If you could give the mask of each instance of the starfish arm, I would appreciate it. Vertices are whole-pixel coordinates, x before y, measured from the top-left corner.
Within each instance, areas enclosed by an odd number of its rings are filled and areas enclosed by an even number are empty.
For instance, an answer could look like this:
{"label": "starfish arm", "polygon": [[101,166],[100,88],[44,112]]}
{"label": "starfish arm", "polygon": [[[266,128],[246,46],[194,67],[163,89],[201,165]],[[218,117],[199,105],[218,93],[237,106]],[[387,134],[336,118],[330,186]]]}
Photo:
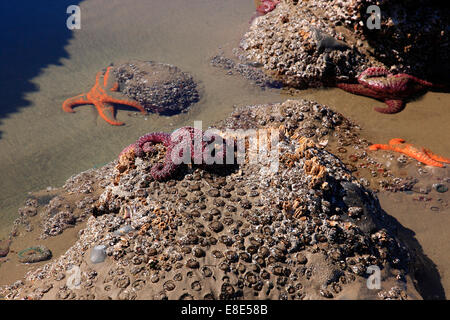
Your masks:
{"label": "starfish arm", "polygon": [[107,67],[107,69],[104,75],[103,82],[103,86],[106,87],[107,87],[108,82],[109,78],[109,73],[111,69],[111,67]]}
{"label": "starfish arm", "polygon": [[436,154],[432,153],[431,150],[427,149],[424,148],[423,150],[428,156],[429,157],[434,160],[439,162],[450,163],[450,158],[446,158]]}
{"label": "starfish arm", "polygon": [[114,76],[110,76],[110,72],[112,68],[113,67],[108,67],[104,76],[103,85],[106,90],[114,91],[118,91],[119,84],[118,86],[118,84],[115,80]]}
{"label": "starfish arm", "polygon": [[364,79],[370,77],[374,77],[387,76],[390,74],[388,70],[386,68],[382,67],[370,67],[368,68],[362,72],[358,78],[360,79]]}
{"label": "starfish arm", "polygon": [[404,139],[398,138],[393,138],[395,139],[391,139],[389,142],[389,145],[393,146],[394,145],[402,144],[406,142]]}
{"label": "starfish arm", "polygon": [[443,164],[439,162],[445,162],[450,163],[450,159],[445,158],[434,154],[429,150],[424,148],[419,149],[410,144],[405,143],[405,140],[400,138],[395,138],[390,140],[388,145],[378,144],[374,144],[368,147],[369,150],[374,151],[380,149],[386,150],[390,150],[404,154],[410,157],[415,159],[424,164],[437,167],[443,167]]}
{"label": "starfish arm", "polygon": [[100,70],[98,73],[97,71],[95,83],[96,85],[100,84],[100,79],[102,75],[102,73]]}
{"label": "starfish arm", "polygon": [[95,102],[94,105],[95,105],[100,116],[107,122],[112,125],[114,125],[119,126],[124,124],[124,122],[122,122],[116,121],[114,114],[114,107],[110,105],[108,105],[104,103],[99,102]]}
{"label": "starfish arm", "polygon": [[375,151],[379,149],[386,150],[391,150],[392,152],[393,148],[389,145],[383,144],[374,144],[368,147],[368,149],[372,151]]}
{"label": "starfish arm", "polygon": [[427,165],[438,167],[444,167],[441,163],[432,158],[424,151],[419,150],[413,146],[409,144],[404,144],[404,139],[391,139],[389,145],[381,144],[375,144],[371,145],[368,149],[372,151],[375,151],[379,149],[393,151],[404,154],[421,162]]}
{"label": "starfish arm", "polygon": [[62,109],[66,112],[72,113],[75,112],[73,109],[74,106],[87,104],[91,104],[91,100],[87,99],[85,94],[81,94],[74,97],[68,99],[63,102]]}
{"label": "starfish arm", "polygon": [[443,165],[439,162],[430,158],[426,153],[420,151],[413,147],[408,146],[406,147],[396,151],[400,152],[421,162],[427,165],[438,167],[443,167]]}
{"label": "starfish arm", "polygon": [[404,101],[400,100],[385,100],[385,104],[386,103],[388,107],[387,108],[383,108],[375,107],[374,110],[381,113],[390,114],[394,114],[400,112],[405,108],[405,104]]}
{"label": "starfish arm", "polygon": [[116,82],[111,86],[112,87],[108,90],[112,91],[117,92],[119,88],[119,84],[120,83]]}
{"label": "starfish arm", "polygon": [[376,99],[380,99],[381,98],[380,93],[364,86],[360,84],[339,83],[336,86],[341,89],[350,93],[360,95],[371,97]]}
{"label": "starfish arm", "polygon": [[143,107],[137,102],[130,99],[124,98],[116,98],[109,96],[105,99],[105,102],[109,103],[120,104],[130,106],[135,108],[141,111],[141,113],[146,114],[147,114],[147,112],[145,108]]}
{"label": "starfish arm", "polygon": [[[399,74],[402,76],[410,79],[416,82],[425,87],[433,87],[434,85],[432,83],[425,80],[420,79],[411,75],[405,74]],[[400,75],[395,75],[398,76]]]}
{"label": "starfish arm", "polygon": [[422,150],[417,148],[410,144],[406,144],[404,139],[392,139],[389,143],[392,149],[397,152],[402,153],[423,163],[427,165],[438,167],[444,166],[439,162],[431,158],[427,153]]}

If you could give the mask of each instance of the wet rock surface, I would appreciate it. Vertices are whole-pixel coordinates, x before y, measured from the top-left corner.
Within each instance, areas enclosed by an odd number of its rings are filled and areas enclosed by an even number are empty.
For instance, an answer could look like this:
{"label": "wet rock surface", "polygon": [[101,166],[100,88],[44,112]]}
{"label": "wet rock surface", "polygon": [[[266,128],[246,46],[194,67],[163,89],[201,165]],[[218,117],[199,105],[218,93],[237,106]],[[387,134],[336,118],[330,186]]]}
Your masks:
{"label": "wet rock surface", "polygon": [[10,242],[10,240],[0,240],[0,258],[3,257],[7,256],[9,252]]}
{"label": "wet rock surface", "polygon": [[[342,0],[324,1],[320,0],[310,1],[301,1],[285,0],[278,4],[275,10],[255,19],[250,29],[243,37],[240,47],[244,52],[240,55],[241,60],[254,62],[263,65],[266,72],[287,85],[299,88],[314,87],[325,85],[332,85],[336,82],[352,79],[369,66],[383,66],[395,72],[403,72],[432,80],[445,81],[447,72],[437,66],[447,66],[449,37],[448,33],[449,17],[449,10],[439,6],[437,2],[417,0],[405,1],[362,1]],[[382,13],[380,29],[369,29],[367,21],[371,15],[365,12],[370,5],[379,5]]]}
{"label": "wet rock surface", "polygon": [[25,249],[18,253],[20,263],[35,263],[43,261],[48,260],[52,257],[52,254],[50,250],[46,247],[42,245],[39,245],[31,247]]}
{"label": "wet rock surface", "polygon": [[68,179],[62,188],[58,192],[54,192],[50,189],[45,196],[32,197],[27,200],[24,207],[21,207],[18,211],[19,217],[15,221],[10,235],[13,239],[20,235],[19,231],[31,232],[37,227],[39,230],[39,239],[45,239],[62,234],[67,228],[71,228],[83,221],[91,214],[91,206],[98,198],[98,193],[109,183],[108,166],[105,166],[100,169],[91,169],[81,173],[74,175]]}
{"label": "wet rock surface", "polygon": [[215,67],[223,69],[230,75],[238,75],[243,77],[263,89],[267,87],[270,88],[282,88],[282,82],[275,80],[271,77],[264,73],[264,71],[259,67],[263,66],[261,64],[248,62],[246,63],[241,63],[225,56],[223,53],[220,53],[211,58],[210,64]]}
{"label": "wet rock surface", "polygon": [[[64,254],[50,263],[27,274],[23,283],[2,288],[1,294],[7,298],[108,299],[323,299],[338,298],[394,299],[421,298],[414,288],[411,267],[415,258],[396,236],[396,226],[381,209],[374,193],[363,186],[342,161],[324,149],[324,144],[297,134],[283,114],[293,111],[305,113],[304,119],[313,118],[305,130],[312,130],[314,118],[326,111],[336,123],[329,132],[343,132],[352,124],[327,108],[308,101],[288,101],[280,105],[239,107],[230,117],[218,124],[216,128],[263,129],[280,130],[279,168],[275,175],[265,168],[267,163],[252,164],[247,162],[228,172],[213,172],[189,166],[173,179],[165,182],[154,181],[148,173],[149,163],[139,158],[123,173],[114,168],[116,161],[101,169],[109,183],[93,206],[98,214],[88,219],[86,228],[79,232],[79,240]],[[379,266],[383,278],[381,290],[367,290],[367,268],[372,265]],[[90,261],[90,250],[99,245],[105,245],[107,258],[104,262],[95,264]],[[66,284],[73,266],[81,270],[78,290]],[[116,231],[128,229],[126,233]]]}
{"label": "wet rock surface", "polygon": [[296,5],[281,2],[275,10],[254,20],[249,30],[244,36],[240,45],[242,52],[239,56],[242,60],[252,61],[262,64],[265,71],[288,86],[299,88],[316,87],[327,85],[331,86],[337,81],[344,81],[355,77],[369,64],[369,60],[361,53],[345,42],[344,35],[336,30],[333,26],[320,18],[317,13],[308,7],[314,5],[309,2],[300,2]]}
{"label": "wet rock surface", "polygon": [[114,67],[114,73],[119,83],[119,90],[129,97],[139,102],[147,111],[167,115],[175,114],[184,111],[193,104],[199,101],[200,97],[197,84],[190,73],[181,71],[177,66],[149,61],[130,61]]}
{"label": "wet rock surface", "polygon": [[[443,6],[439,1],[407,0],[394,1],[390,0],[378,1],[373,0],[359,1],[348,1],[337,0],[333,1],[319,1],[317,6],[322,6],[325,16],[335,25],[341,24],[350,30],[354,30],[356,41],[367,42],[368,46],[360,45],[363,54],[373,56],[380,62],[397,71],[404,72],[439,81],[447,81],[449,52],[448,48],[449,42],[449,33],[450,11],[448,6]],[[381,11],[380,29],[368,29],[367,24],[370,14],[366,10],[372,5],[378,5]]]}

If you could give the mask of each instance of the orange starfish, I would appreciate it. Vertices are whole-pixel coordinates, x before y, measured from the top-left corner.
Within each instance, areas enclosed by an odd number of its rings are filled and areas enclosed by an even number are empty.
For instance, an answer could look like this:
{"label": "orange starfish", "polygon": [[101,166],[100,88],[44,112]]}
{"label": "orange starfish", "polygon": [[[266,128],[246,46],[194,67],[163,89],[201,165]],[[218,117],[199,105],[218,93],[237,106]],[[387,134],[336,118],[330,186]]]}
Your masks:
{"label": "orange starfish", "polygon": [[112,125],[122,125],[125,123],[116,121],[115,116],[114,107],[110,104],[120,104],[130,106],[136,108],[142,112],[140,113],[147,114],[146,110],[140,104],[133,100],[122,97],[115,97],[111,94],[118,91],[118,82],[112,82],[109,76],[111,67],[108,67],[101,83],[102,72],[98,72],[96,76],[96,82],[90,91],[65,100],[62,107],[64,111],[72,113],[74,112],[73,107],[78,105],[93,104],[103,119]]}
{"label": "orange starfish", "polygon": [[389,150],[399,152],[411,157],[427,165],[438,167],[443,167],[442,162],[446,163],[450,163],[450,159],[434,154],[428,149],[422,148],[417,148],[410,144],[405,143],[404,139],[395,138],[390,140],[388,145],[384,144],[374,144],[369,146],[369,150],[374,151],[380,149],[385,150]]}

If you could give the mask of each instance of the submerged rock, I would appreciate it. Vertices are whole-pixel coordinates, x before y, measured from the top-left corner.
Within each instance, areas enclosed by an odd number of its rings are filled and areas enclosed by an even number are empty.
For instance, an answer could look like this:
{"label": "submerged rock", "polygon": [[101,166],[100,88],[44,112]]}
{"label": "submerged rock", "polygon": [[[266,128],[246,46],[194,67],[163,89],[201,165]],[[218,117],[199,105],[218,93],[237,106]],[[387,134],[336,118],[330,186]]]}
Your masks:
{"label": "submerged rock", "polygon": [[151,61],[130,61],[114,67],[114,72],[119,84],[119,90],[129,97],[139,102],[147,111],[169,115],[178,113],[184,111],[193,104],[199,101],[199,93],[197,84],[189,73],[181,71],[178,67],[168,64],[159,63]]}
{"label": "submerged rock", "polygon": [[11,241],[9,240],[0,240],[0,257],[4,257],[8,255],[9,251],[9,249]]}
{"label": "submerged rock", "polygon": [[19,261],[23,263],[34,263],[44,261],[49,259],[53,256],[51,252],[46,246],[42,245],[38,245],[38,246],[29,247],[29,248],[23,250],[18,253]]}

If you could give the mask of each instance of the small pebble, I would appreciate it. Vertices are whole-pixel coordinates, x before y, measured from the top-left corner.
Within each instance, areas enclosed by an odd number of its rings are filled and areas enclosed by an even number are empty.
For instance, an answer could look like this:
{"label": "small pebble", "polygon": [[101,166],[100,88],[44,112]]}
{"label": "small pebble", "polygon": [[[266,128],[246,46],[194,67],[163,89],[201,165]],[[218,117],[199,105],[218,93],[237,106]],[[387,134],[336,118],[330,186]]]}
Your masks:
{"label": "small pebble", "polygon": [[444,193],[448,191],[448,187],[446,185],[442,184],[433,184],[433,187],[436,191],[440,193]]}
{"label": "small pebble", "polygon": [[106,246],[102,245],[99,245],[92,248],[90,258],[91,262],[95,264],[104,262],[104,261],[106,257]]}

